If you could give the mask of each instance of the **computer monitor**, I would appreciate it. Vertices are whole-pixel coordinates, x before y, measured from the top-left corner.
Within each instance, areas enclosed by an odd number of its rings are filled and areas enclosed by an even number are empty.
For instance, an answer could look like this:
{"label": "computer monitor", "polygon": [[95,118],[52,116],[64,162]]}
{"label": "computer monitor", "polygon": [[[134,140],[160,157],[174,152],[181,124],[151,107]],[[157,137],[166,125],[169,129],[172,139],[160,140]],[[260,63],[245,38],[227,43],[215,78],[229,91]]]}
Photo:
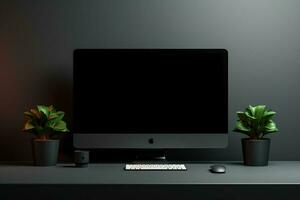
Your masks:
{"label": "computer monitor", "polygon": [[85,149],[144,149],[219,148],[226,147],[228,138],[228,64],[227,51],[223,49],[76,49],[74,53],[74,100],[73,127],[75,147]]}

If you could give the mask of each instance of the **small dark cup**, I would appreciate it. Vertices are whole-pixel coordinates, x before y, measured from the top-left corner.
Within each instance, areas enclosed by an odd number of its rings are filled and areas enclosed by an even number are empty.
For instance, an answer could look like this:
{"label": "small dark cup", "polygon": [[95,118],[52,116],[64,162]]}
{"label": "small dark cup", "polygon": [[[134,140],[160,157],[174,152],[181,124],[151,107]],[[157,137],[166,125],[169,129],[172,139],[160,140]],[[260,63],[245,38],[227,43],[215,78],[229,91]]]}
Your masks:
{"label": "small dark cup", "polygon": [[76,167],[87,167],[89,162],[89,151],[76,150],[75,152],[74,150],[74,160]]}

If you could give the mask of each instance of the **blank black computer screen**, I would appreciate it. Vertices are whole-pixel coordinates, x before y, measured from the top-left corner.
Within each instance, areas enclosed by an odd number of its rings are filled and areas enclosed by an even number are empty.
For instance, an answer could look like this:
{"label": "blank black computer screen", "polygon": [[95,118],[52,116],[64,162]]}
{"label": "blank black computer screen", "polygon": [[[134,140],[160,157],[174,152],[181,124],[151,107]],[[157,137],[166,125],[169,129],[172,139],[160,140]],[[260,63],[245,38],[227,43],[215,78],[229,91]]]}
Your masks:
{"label": "blank black computer screen", "polygon": [[228,125],[228,78],[227,51],[222,49],[76,49],[74,53],[74,89],[74,99],[73,128],[76,133],[158,133],[227,133]]}

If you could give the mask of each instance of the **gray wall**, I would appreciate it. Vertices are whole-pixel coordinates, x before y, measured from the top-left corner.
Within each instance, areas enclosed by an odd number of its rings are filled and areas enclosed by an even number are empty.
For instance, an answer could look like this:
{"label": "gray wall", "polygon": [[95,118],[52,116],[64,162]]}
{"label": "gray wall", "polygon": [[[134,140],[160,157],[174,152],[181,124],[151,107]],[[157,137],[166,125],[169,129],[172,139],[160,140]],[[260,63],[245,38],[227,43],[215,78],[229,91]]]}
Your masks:
{"label": "gray wall", "polygon": [[[226,48],[229,52],[229,127],[233,127],[235,119],[235,111],[240,110],[249,104],[266,104],[279,113],[276,120],[280,129],[279,133],[272,136],[271,160],[300,160],[300,128],[299,123],[300,103],[300,75],[300,1],[296,0],[153,0],[76,0],[68,1],[56,0],[48,1],[44,0],[24,1],[2,0],[0,5],[0,160],[31,160],[30,136],[19,132],[24,120],[22,112],[37,104],[55,104],[59,108],[66,111],[69,122],[72,114],[72,51],[76,48]],[[241,160],[240,134],[229,132],[229,148],[222,150],[203,150],[195,152],[172,152],[174,156],[183,157],[190,159],[235,160]],[[71,147],[69,139],[64,142],[65,150]],[[60,159],[65,159],[63,153]]]}

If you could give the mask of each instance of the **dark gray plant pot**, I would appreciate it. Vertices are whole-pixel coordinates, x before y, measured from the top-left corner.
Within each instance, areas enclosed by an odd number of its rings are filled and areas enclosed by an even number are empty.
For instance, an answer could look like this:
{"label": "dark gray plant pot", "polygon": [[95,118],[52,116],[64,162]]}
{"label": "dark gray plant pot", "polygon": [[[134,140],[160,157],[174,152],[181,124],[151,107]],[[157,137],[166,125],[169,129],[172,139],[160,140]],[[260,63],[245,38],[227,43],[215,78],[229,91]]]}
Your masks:
{"label": "dark gray plant pot", "polygon": [[255,139],[243,138],[242,141],[242,147],[243,153],[244,165],[257,166],[264,166],[268,165],[269,155],[270,144],[270,140],[269,138],[259,139],[260,140]]}
{"label": "dark gray plant pot", "polygon": [[36,139],[32,141],[33,145],[33,151],[34,161],[36,165],[41,166],[55,166],[57,163],[59,147],[59,140],[40,140]]}

